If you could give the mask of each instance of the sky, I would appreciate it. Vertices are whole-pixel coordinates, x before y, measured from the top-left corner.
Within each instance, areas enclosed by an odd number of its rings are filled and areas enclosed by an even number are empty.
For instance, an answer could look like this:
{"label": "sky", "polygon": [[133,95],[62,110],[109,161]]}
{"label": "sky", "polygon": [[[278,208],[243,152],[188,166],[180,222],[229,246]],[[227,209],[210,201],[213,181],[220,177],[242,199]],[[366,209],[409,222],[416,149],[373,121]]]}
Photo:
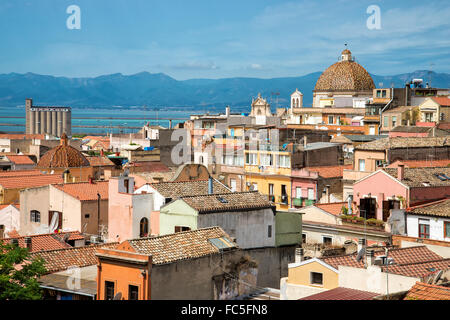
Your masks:
{"label": "sky", "polygon": [[[176,79],[247,77],[267,78],[299,76],[323,70],[336,62],[346,43],[358,62],[374,75],[390,75],[428,69],[450,73],[450,0],[415,1],[315,0],[304,1],[262,0],[108,0],[43,0],[35,1],[13,0],[0,0],[0,73],[32,73],[71,77],[93,77],[112,73],[133,74],[145,71],[152,73],[162,72]],[[67,19],[72,22],[73,11],[66,12],[70,5],[76,5],[80,10],[80,29],[68,29]],[[371,7],[379,8],[379,16]]]}

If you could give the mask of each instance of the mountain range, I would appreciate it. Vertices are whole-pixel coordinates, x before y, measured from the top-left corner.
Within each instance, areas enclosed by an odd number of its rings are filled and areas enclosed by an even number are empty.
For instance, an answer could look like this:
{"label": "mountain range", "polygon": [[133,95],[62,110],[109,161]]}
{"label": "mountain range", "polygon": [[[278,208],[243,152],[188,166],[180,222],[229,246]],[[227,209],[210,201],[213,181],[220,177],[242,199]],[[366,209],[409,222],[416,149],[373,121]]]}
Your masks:
{"label": "mountain range", "polygon": [[[288,106],[290,94],[297,88],[304,94],[304,106],[312,106],[312,91],[321,72],[316,72],[297,77],[287,77],[267,79],[238,77],[234,78],[177,80],[163,73],[140,72],[132,75],[124,75],[119,73],[94,77],[77,78],[59,77],[29,73],[22,74],[16,73],[0,74],[0,106],[5,107],[25,105],[25,98],[32,98],[35,105],[58,105],[74,107],[94,107],[98,108],[116,106],[128,107],[133,106],[145,106],[151,108],[175,107],[190,109],[201,107],[222,108],[226,105],[231,105],[234,111],[240,107],[248,109],[252,98],[259,93],[271,102],[273,109],[277,106]],[[421,78],[425,83],[431,81],[433,87],[444,88],[450,88],[450,74],[431,72],[427,70],[419,70],[414,72],[388,76],[371,75],[377,87],[403,87],[407,81],[416,78]]]}

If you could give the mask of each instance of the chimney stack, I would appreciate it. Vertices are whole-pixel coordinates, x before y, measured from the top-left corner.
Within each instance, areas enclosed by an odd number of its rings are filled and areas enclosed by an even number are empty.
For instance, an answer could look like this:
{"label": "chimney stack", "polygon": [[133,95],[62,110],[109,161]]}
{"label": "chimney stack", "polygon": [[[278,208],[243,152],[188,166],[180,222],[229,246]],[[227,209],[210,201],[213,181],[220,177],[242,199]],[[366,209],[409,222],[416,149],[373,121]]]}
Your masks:
{"label": "chimney stack", "polygon": [[213,194],[213,178],[211,177],[209,177],[208,184],[208,194]]}
{"label": "chimney stack", "polygon": [[367,266],[372,266],[374,263],[374,251],[372,250],[367,250],[366,253],[367,262]]}
{"label": "chimney stack", "polygon": [[228,106],[226,106],[226,117],[228,118],[230,115],[230,107]]}
{"label": "chimney stack", "polygon": [[32,244],[32,238],[30,237],[25,237],[24,240],[25,240],[25,244],[27,249],[31,250]]}
{"label": "chimney stack", "polygon": [[398,170],[397,179],[401,181],[404,179],[404,173],[405,175],[404,168],[404,164],[399,164],[398,166]]}
{"label": "chimney stack", "polygon": [[357,249],[358,253],[362,248],[365,248],[366,244],[366,240],[363,238],[362,238],[358,240],[358,244]]}
{"label": "chimney stack", "polygon": [[299,263],[303,261],[304,259],[304,249],[302,248],[296,248],[295,251],[295,263]]}

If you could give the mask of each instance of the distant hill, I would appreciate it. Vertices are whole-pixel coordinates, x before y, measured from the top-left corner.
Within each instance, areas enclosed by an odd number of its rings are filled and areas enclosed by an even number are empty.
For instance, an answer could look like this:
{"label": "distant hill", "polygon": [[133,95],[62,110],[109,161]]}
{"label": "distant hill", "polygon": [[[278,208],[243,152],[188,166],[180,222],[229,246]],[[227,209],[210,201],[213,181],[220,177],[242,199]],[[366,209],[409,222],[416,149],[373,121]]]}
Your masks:
{"label": "distant hill", "polygon": [[[311,73],[303,76],[266,79],[251,78],[195,79],[179,81],[163,73],[152,74],[147,72],[142,72],[133,75],[113,74],[90,78],[77,78],[57,77],[32,73],[20,74],[16,73],[0,74],[0,106],[11,106],[24,105],[26,97],[32,97],[36,105],[64,105],[74,107],[88,107],[135,106],[162,107],[168,106],[188,108],[212,106],[222,109],[226,104],[236,108],[249,106],[252,98],[259,92],[270,101],[272,93],[277,92],[281,95],[273,95],[272,105],[274,108],[278,97],[278,106],[288,106],[290,94],[297,88],[304,94],[304,106],[312,105],[312,91],[321,72]],[[392,82],[397,87],[403,87],[406,81],[416,78],[421,78],[428,83],[430,76],[429,70],[419,70],[411,73],[388,76],[371,75],[377,87],[382,83],[384,87],[390,87]],[[432,82],[433,87],[450,88],[450,74],[431,72]]]}

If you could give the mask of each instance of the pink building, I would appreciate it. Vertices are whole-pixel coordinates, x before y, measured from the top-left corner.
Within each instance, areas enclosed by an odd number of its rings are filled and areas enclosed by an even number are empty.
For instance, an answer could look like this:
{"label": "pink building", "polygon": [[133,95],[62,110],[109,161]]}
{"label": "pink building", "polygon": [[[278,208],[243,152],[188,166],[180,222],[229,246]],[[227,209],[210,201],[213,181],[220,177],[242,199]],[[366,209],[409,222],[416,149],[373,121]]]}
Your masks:
{"label": "pink building", "polygon": [[122,176],[109,178],[109,200],[108,223],[108,238],[110,242],[120,242],[129,239],[135,239],[141,237],[146,237],[153,233],[159,233],[159,230],[154,230],[154,228],[159,228],[159,223],[157,217],[153,217],[152,209],[153,207],[153,199],[152,194],[148,193],[140,194],[133,194],[134,190],[134,177]]}
{"label": "pink building", "polygon": [[404,209],[414,205],[433,200],[444,199],[450,192],[450,167],[406,168],[401,164],[396,168],[384,168],[372,173],[354,183],[354,196],[353,200],[358,206],[358,215],[367,219],[374,218],[380,220],[387,221],[391,209]]}

